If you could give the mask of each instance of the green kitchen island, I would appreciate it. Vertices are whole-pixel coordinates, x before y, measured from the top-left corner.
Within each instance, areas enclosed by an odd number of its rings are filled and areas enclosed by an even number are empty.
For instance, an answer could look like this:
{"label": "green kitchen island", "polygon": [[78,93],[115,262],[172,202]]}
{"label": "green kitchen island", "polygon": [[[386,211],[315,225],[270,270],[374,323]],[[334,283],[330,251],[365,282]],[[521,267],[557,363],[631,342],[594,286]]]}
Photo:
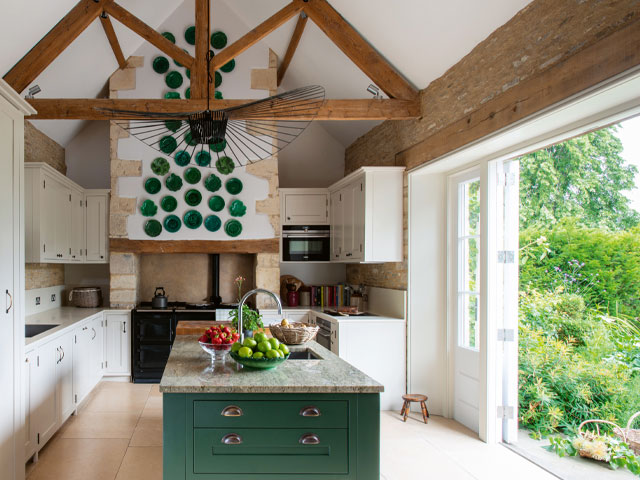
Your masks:
{"label": "green kitchen island", "polygon": [[240,367],[229,356],[226,367],[211,371],[210,356],[198,345],[198,336],[177,336],[160,384],[163,400],[163,480],[273,480],[277,479],[350,480],[378,480],[380,476],[380,396],[383,386],[315,342],[290,347],[292,356],[275,370],[255,370]]}

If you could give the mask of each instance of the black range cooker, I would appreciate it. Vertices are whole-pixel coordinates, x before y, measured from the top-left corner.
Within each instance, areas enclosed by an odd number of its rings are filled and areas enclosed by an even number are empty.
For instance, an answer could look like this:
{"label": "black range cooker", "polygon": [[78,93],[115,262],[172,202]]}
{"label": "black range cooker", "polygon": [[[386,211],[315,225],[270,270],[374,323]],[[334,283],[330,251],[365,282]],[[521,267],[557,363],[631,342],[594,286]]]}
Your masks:
{"label": "black range cooker", "polygon": [[219,294],[219,259],[218,255],[213,255],[213,294],[209,303],[202,303],[198,304],[182,302],[169,302],[166,308],[153,308],[151,302],[143,302],[132,310],[132,342],[131,346],[132,360],[132,378],[134,383],[159,383],[168,359],[176,334],[177,323],[186,320],[196,320],[215,321],[217,308],[231,309],[236,306],[222,304]]}

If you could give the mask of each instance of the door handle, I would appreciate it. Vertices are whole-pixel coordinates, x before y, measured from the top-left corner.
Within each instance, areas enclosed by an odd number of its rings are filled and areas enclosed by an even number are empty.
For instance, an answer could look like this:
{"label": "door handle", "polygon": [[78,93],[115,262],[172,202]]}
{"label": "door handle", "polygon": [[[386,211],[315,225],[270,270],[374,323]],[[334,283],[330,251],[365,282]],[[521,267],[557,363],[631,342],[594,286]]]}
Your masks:
{"label": "door handle", "polygon": [[62,353],[62,359],[61,357],[60,362],[62,362],[65,356],[65,353],[63,348],[61,345],[60,349]]}
{"label": "door handle", "polygon": [[56,348],[58,359],[57,357],[56,364],[59,364],[61,360],[60,349],[61,348]]}
{"label": "door handle", "polygon": [[126,334],[126,322],[127,321],[123,322],[123,333]]}
{"label": "door handle", "polygon": [[97,334],[96,330],[92,327],[93,334],[94,334],[92,338],[90,339],[93,340],[96,338]]}
{"label": "door handle", "polygon": [[317,445],[321,442],[319,438],[316,434],[310,433],[301,436],[299,440],[299,443],[303,445]]}
{"label": "door handle", "polygon": [[229,405],[222,410],[221,415],[227,417],[238,417],[243,415],[243,412],[241,408],[235,405]]}
{"label": "door handle", "polygon": [[319,417],[321,414],[320,410],[317,407],[313,406],[310,406],[302,408],[299,414],[304,417]]}
{"label": "door handle", "polygon": [[221,441],[223,444],[230,445],[234,445],[240,444],[244,443],[240,435],[233,433],[231,433],[224,436]]}
{"label": "door handle", "polygon": [[6,297],[8,297],[9,301],[9,305],[10,306],[6,307],[6,314],[8,314],[12,308],[13,306],[13,298],[11,294],[7,288],[6,293]]}

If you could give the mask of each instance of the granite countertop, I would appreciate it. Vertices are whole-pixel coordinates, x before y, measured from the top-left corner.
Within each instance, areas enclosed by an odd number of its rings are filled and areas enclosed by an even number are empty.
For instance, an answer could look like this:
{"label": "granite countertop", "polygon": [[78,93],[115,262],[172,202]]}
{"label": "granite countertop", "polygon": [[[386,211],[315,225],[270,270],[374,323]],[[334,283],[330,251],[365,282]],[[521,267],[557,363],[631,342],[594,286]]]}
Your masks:
{"label": "granite countertop", "polygon": [[58,326],[33,337],[29,338],[25,338],[25,345],[29,345],[59,332],[73,325],[108,309],[109,308],[88,308],[66,307],[61,307],[48,310],[36,314],[25,316],[25,325],[42,324],[56,324]]}
{"label": "granite countertop", "polygon": [[302,345],[290,346],[290,351],[310,350],[323,360],[287,360],[273,370],[255,370],[241,367],[229,355],[226,372],[222,373],[204,372],[210,365],[210,357],[198,344],[198,336],[177,336],[160,384],[160,391],[164,393],[378,393],[384,390],[383,386],[314,341]]}

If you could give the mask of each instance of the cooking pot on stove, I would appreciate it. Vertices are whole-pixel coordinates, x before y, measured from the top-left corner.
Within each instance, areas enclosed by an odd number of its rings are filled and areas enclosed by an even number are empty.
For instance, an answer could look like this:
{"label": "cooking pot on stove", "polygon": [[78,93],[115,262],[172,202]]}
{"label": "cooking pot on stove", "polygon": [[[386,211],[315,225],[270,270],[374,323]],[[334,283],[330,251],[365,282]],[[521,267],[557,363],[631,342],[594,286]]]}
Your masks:
{"label": "cooking pot on stove", "polygon": [[154,296],[152,299],[152,307],[154,308],[163,309],[167,308],[168,304],[168,298],[165,292],[164,287],[156,287]]}

